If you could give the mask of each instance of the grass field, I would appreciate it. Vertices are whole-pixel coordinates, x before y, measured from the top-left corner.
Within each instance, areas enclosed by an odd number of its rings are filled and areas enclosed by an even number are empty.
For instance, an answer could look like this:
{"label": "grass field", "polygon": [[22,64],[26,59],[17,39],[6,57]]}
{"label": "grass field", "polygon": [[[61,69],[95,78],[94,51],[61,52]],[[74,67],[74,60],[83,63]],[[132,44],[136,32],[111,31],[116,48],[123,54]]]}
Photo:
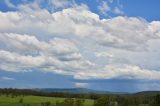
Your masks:
{"label": "grass field", "polygon": [[[53,104],[55,104],[56,101],[62,101],[65,99],[63,98],[49,97],[34,96],[23,96],[25,97],[21,96],[18,96],[13,98],[10,96],[7,97],[6,95],[1,95],[0,98],[0,106],[24,106],[24,104],[30,104],[30,106],[41,106],[41,103],[44,102],[48,102],[48,101],[52,103]],[[84,105],[85,106],[92,106],[93,102],[93,100],[87,99],[86,98]],[[22,97],[23,99],[23,103],[19,103],[19,101]]]}
{"label": "grass field", "polygon": [[[62,101],[66,98],[51,97],[37,96],[18,96],[13,98],[10,96],[7,97],[6,95],[1,95],[0,98],[0,106],[26,106],[26,104],[30,104],[30,106],[41,106],[41,103],[44,102],[48,102],[48,101],[52,103],[53,104],[55,104],[57,100],[58,101]],[[93,104],[93,100],[89,99],[85,99],[85,101],[84,106],[92,106]],[[23,99],[23,103],[19,103],[19,101],[22,97]],[[143,104],[139,105],[140,106],[149,106],[147,105],[141,105]]]}

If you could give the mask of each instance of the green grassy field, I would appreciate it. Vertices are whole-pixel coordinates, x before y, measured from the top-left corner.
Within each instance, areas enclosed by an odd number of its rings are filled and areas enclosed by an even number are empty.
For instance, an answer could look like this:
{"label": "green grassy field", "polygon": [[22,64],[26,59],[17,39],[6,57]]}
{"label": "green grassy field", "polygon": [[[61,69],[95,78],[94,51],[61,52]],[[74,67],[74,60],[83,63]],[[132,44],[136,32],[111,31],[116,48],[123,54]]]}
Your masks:
{"label": "green grassy field", "polygon": [[[10,94],[8,97],[5,95],[1,95],[0,98],[0,106],[26,106],[26,104],[30,104],[30,106],[41,106],[41,103],[44,102],[48,102],[48,101],[52,103],[53,104],[55,104],[57,100],[58,101],[62,101],[66,98],[51,97],[37,96],[19,96],[12,98]],[[85,101],[84,106],[92,106],[93,104],[93,100],[89,99],[85,99]],[[22,97],[23,99],[23,103],[19,103],[19,101]],[[147,105],[138,105],[141,106],[149,106]]]}
{"label": "green grassy field", "polygon": [[[0,106],[24,106],[24,104],[30,104],[30,106],[41,106],[41,103],[44,102],[48,102],[48,101],[52,103],[53,104],[55,104],[56,101],[62,101],[65,99],[63,98],[49,97],[34,96],[23,96],[25,97],[21,96],[18,96],[13,98],[10,96],[6,97],[6,95],[1,95],[0,98]],[[93,102],[93,100],[87,99],[86,98],[84,105],[85,106],[92,106]],[[23,103],[19,103],[19,101],[22,97],[23,99]]]}

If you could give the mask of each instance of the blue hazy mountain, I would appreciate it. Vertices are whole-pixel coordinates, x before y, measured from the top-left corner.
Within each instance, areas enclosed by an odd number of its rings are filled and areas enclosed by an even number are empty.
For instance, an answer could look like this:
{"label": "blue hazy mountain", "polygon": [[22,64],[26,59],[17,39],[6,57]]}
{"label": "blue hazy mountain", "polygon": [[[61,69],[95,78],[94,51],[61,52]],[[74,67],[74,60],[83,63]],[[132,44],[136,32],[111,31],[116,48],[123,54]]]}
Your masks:
{"label": "blue hazy mountain", "polygon": [[58,92],[73,93],[89,93],[104,94],[128,94],[130,93],[122,92],[116,92],[104,91],[100,91],[91,89],[83,88],[63,88],[65,89],[59,88],[40,88],[42,89],[38,88],[34,90],[45,92]]}

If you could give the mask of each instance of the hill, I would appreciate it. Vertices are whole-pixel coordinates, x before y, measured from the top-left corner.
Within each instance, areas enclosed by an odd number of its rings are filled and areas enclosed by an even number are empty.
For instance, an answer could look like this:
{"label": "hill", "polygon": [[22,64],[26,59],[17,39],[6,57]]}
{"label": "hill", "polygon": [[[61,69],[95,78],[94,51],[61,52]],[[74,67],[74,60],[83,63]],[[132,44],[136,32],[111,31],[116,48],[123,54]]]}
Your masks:
{"label": "hill", "polygon": [[140,92],[134,93],[134,95],[145,96],[153,96],[159,94],[160,94],[160,91],[144,91]]}
{"label": "hill", "polygon": [[87,93],[102,94],[130,94],[126,92],[116,92],[104,91],[100,91],[91,89],[83,88],[68,88],[64,89],[58,88],[41,88],[43,89],[37,88],[39,89],[33,89],[35,90],[45,92],[58,92],[73,93],[86,93],[87,95]]}

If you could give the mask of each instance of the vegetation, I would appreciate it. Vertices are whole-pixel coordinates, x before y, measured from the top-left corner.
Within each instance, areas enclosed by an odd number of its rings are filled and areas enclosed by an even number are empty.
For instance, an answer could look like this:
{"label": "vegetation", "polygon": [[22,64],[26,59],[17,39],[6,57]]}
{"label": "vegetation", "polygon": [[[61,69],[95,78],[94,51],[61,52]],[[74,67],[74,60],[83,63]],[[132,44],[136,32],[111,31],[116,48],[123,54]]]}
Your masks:
{"label": "vegetation", "polygon": [[[79,103],[76,102],[79,101],[81,101],[81,99],[72,99],[75,105],[68,105],[73,103],[70,102],[71,99],[69,98],[65,99],[65,98],[52,97],[36,96],[17,96],[13,98],[12,99],[11,95],[5,96],[7,95],[1,95],[0,98],[0,106],[87,106],[92,106],[93,102],[93,100],[87,99],[86,98],[84,102],[82,102],[83,104],[81,105],[81,102]],[[23,103],[20,103],[21,98],[23,98]]]}
{"label": "vegetation", "polygon": [[81,94],[65,93],[55,92],[49,93],[31,90],[25,89],[0,89],[0,106],[160,106],[160,94],[156,93],[152,94],[153,93],[146,94],[148,95],[144,94],[140,93],[141,94],[124,94],[126,95],[120,94],[116,94],[118,95],[113,94],[107,95],[109,94]]}

